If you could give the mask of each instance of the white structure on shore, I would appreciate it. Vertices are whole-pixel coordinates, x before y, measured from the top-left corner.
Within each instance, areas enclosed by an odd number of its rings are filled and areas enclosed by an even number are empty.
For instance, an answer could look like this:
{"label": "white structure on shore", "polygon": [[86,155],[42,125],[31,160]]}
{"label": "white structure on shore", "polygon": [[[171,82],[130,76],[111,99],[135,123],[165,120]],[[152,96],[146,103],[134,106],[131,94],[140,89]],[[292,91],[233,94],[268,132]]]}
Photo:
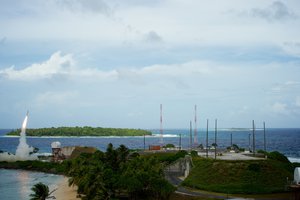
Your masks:
{"label": "white structure on shore", "polygon": [[294,181],[296,184],[300,184],[300,167],[296,167],[294,171]]}

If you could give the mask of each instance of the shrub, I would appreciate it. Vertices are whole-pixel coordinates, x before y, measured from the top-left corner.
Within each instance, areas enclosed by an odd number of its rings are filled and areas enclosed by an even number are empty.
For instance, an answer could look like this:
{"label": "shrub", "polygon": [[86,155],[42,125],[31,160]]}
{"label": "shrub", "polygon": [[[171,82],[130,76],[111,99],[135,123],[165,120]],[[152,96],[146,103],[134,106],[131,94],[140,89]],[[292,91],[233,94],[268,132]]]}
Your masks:
{"label": "shrub", "polygon": [[173,144],[167,144],[163,147],[166,148],[174,148],[176,146]]}
{"label": "shrub", "polygon": [[198,156],[198,152],[193,150],[192,152],[191,150],[191,156],[194,157]]}
{"label": "shrub", "polygon": [[286,156],[277,151],[274,151],[267,154],[267,155],[269,159],[275,160],[286,163],[290,163],[290,162]]}
{"label": "shrub", "polygon": [[256,163],[251,163],[250,165],[249,163],[248,170],[256,172],[259,172],[261,169],[260,165]]}

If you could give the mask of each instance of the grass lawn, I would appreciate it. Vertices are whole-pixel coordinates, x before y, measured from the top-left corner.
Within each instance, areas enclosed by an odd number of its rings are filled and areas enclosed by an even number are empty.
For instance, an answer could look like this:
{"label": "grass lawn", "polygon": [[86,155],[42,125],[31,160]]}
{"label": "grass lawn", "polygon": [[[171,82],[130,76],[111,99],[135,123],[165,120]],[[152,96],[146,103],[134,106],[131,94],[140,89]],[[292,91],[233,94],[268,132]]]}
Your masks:
{"label": "grass lawn", "polygon": [[227,194],[261,194],[282,192],[285,191],[288,176],[290,181],[293,177],[293,169],[289,163],[280,162],[275,160],[242,161],[232,161],[218,160],[199,158],[193,158],[194,167],[189,175],[182,184],[184,186],[203,190],[219,192]]}

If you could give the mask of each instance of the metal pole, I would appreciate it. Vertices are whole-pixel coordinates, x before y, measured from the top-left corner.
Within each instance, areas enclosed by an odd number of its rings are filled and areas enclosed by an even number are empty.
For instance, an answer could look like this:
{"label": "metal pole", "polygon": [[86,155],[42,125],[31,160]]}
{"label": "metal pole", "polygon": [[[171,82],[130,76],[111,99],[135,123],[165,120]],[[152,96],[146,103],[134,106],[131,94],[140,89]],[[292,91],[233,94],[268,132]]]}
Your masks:
{"label": "metal pole", "polygon": [[250,153],[251,149],[251,134],[249,132],[248,138],[249,142],[248,146],[249,150]]}
{"label": "metal pole", "polygon": [[180,134],[179,137],[180,135],[179,142],[179,150],[181,150],[181,132]]}
{"label": "metal pole", "polygon": [[264,150],[266,153],[266,140],[265,127],[265,122],[263,122],[264,134]]}
{"label": "metal pole", "polygon": [[253,156],[255,156],[255,127],[254,120],[252,121],[253,129]]}
{"label": "metal pole", "polygon": [[215,119],[215,158],[216,160],[217,152],[217,119]]}
{"label": "metal pole", "polygon": [[145,133],[144,136],[144,151],[146,147],[145,142]]}
{"label": "metal pole", "polygon": [[208,159],[208,125],[209,121],[207,118],[207,125],[206,138],[206,156]]}
{"label": "metal pole", "polygon": [[194,120],[195,124],[194,131],[194,144],[196,147],[198,143],[197,128],[197,105],[195,105],[195,116]]}
{"label": "metal pole", "polygon": [[232,132],[231,135],[231,148],[233,146],[232,137]]}
{"label": "metal pole", "polygon": [[162,147],[163,145],[163,124],[162,109],[162,104],[160,104],[160,143]]}
{"label": "metal pole", "polygon": [[190,150],[192,150],[192,121],[190,121]]}

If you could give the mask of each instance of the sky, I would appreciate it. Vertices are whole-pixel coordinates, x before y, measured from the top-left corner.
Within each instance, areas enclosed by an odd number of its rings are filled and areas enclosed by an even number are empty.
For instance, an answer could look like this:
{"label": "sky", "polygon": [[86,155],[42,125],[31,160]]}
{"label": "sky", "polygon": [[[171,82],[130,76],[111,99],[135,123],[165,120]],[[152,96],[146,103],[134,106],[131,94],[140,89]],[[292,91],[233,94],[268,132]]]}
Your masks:
{"label": "sky", "polygon": [[0,128],[20,128],[28,109],[29,119],[28,124],[29,128],[71,126],[81,126],[158,129],[160,125],[160,103],[163,107],[163,128],[189,128],[190,120],[194,121],[194,106],[197,105],[197,128],[205,128],[207,118],[212,129],[214,119],[218,119],[218,126],[224,128],[247,128],[252,126],[253,119],[257,127],[261,127],[265,120],[267,128],[300,128],[300,1],[296,0],[277,1],[271,0],[209,0],[51,0],[47,1],[33,0],[1,0],[0,13]]}

